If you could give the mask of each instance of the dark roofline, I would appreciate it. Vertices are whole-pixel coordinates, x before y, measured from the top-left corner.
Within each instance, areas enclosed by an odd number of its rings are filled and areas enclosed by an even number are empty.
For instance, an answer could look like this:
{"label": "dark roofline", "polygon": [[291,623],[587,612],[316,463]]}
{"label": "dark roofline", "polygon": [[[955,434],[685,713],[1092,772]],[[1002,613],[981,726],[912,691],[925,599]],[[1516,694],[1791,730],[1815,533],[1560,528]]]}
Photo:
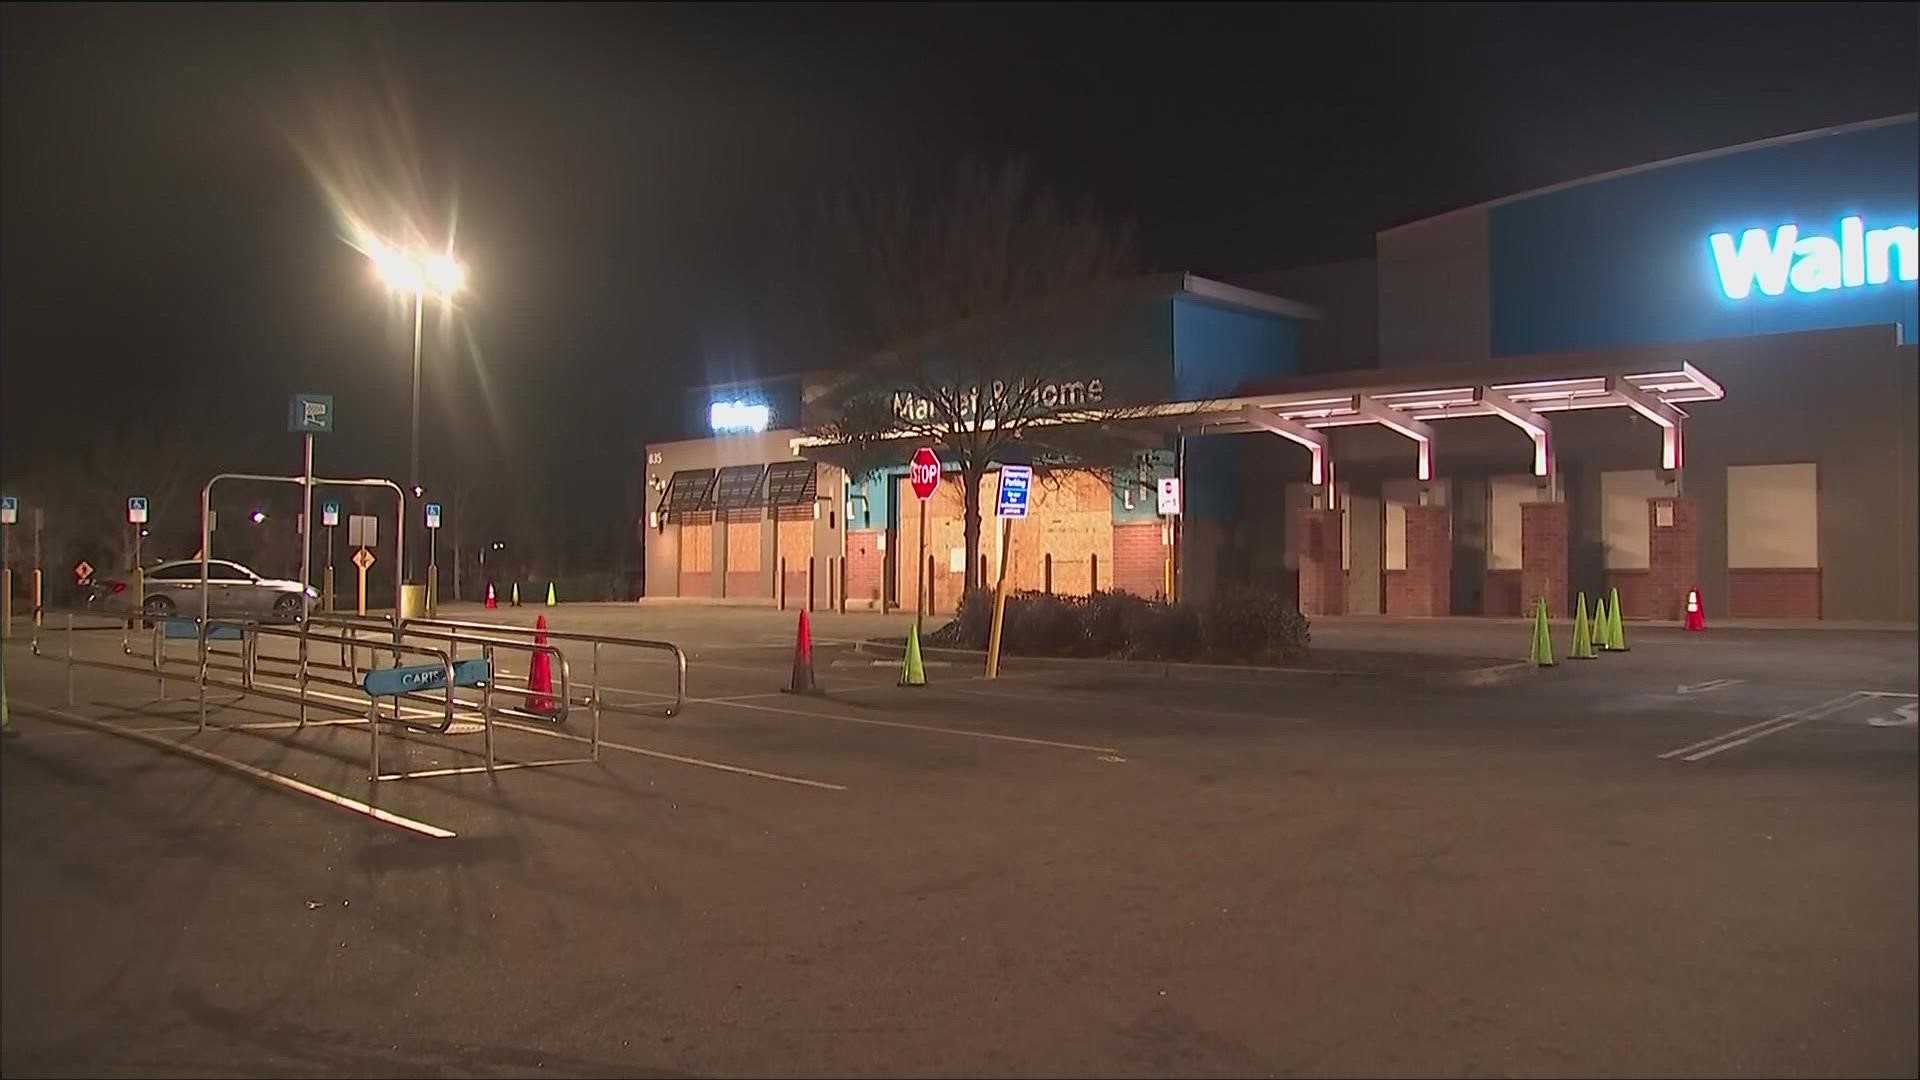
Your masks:
{"label": "dark roofline", "polygon": [[1760,139],[1625,167],[1449,210],[1376,230],[1377,236],[1410,228],[1460,214],[1479,211],[1572,188],[1681,164],[1823,137],[1847,134],[1906,123],[1920,122],[1920,113],[1905,113]]}

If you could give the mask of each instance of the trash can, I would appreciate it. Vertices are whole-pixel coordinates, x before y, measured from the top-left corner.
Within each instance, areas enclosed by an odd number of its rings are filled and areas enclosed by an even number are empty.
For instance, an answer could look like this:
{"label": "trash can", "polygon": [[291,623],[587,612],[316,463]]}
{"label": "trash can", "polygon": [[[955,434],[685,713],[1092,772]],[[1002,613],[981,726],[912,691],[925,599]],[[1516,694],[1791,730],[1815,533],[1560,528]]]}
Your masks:
{"label": "trash can", "polygon": [[399,617],[403,620],[425,618],[427,589],[424,584],[402,584],[400,595],[400,608]]}

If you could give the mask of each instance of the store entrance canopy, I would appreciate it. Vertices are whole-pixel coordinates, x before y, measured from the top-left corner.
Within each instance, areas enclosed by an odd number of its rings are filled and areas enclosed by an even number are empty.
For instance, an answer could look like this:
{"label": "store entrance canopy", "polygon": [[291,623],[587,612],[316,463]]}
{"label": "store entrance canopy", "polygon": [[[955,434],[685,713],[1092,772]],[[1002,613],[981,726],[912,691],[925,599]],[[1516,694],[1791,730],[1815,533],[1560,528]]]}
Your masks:
{"label": "store entrance canopy", "polygon": [[[1343,383],[1325,379],[1293,380],[1273,386],[1272,392],[1243,394],[1220,400],[1180,402],[1113,410],[1085,409],[1055,412],[1026,422],[1032,429],[1064,424],[1107,424],[1192,434],[1266,431],[1307,447],[1312,455],[1313,483],[1331,483],[1329,428],[1376,423],[1416,443],[1417,476],[1430,480],[1435,423],[1455,418],[1497,416],[1519,428],[1534,442],[1534,474],[1549,477],[1553,471],[1551,412],[1625,407],[1648,419],[1662,429],[1662,468],[1678,469],[1684,460],[1684,405],[1724,398],[1722,386],[1683,360],[1676,366],[1647,371],[1622,370],[1516,378],[1522,369],[1510,364],[1395,372],[1349,373]],[[795,453],[831,451],[830,441],[806,436],[792,440]],[[897,437],[903,446],[917,437],[903,430]],[[1403,373],[1415,380],[1390,381]]]}

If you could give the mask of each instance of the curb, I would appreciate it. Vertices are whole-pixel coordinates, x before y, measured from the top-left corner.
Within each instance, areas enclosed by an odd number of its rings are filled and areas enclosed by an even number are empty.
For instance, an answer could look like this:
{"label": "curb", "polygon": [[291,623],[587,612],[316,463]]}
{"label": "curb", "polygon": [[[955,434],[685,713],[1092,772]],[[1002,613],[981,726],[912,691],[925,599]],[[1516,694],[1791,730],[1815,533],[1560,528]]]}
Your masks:
{"label": "curb", "polygon": [[[1006,659],[1045,670],[1070,671],[1102,670],[1201,681],[1239,675],[1242,681],[1282,680],[1302,675],[1338,679],[1383,681],[1406,685],[1478,687],[1506,684],[1536,671],[1528,661],[1489,661],[1482,666],[1450,671],[1411,673],[1157,661],[1141,661],[1089,658],[1031,657],[1008,654]],[[869,638],[856,642],[855,653],[898,658],[904,653],[905,645],[888,639]],[[922,655],[984,664],[986,654],[982,651],[921,645]]]}

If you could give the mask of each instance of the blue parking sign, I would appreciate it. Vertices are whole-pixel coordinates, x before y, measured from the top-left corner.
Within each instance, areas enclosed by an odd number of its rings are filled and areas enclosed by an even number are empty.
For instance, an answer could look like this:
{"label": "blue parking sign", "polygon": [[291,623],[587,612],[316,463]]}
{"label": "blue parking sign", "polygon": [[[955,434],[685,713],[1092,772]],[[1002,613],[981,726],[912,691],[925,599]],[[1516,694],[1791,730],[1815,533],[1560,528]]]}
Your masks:
{"label": "blue parking sign", "polygon": [[997,517],[1023,519],[1027,516],[1032,476],[1032,467],[1024,465],[1001,465],[997,504]]}

